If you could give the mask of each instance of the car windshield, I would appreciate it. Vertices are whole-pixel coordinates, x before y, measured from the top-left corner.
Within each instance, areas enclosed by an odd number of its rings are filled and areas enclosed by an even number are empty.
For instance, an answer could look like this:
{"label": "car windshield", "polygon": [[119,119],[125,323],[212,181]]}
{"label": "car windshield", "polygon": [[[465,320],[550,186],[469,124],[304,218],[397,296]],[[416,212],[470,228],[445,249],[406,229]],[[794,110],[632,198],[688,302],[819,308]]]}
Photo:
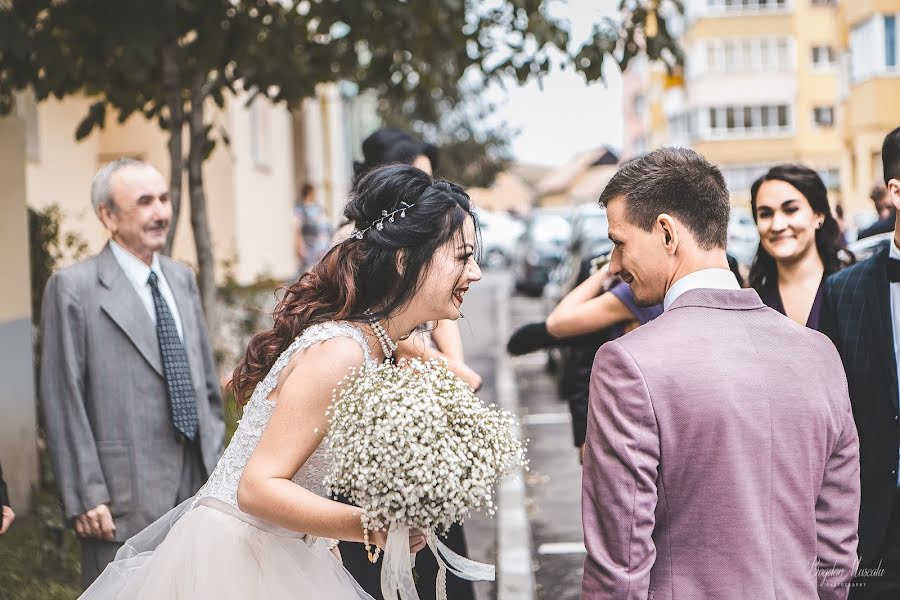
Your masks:
{"label": "car windshield", "polygon": [[587,241],[592,241],[608,239],[608,221],[606,215],[597,215],[595,216],[585,217],[581,222],[579,227],[582,235]]}
{"label": "car windshield", "polygon": [[530,231],[530,235],[534,241],[551,243],[554,242],[559,242],[567,240],[571,232],[571,226],[567,220],[563,217],[558,215],[541,215],[534,218],[531,224]]}

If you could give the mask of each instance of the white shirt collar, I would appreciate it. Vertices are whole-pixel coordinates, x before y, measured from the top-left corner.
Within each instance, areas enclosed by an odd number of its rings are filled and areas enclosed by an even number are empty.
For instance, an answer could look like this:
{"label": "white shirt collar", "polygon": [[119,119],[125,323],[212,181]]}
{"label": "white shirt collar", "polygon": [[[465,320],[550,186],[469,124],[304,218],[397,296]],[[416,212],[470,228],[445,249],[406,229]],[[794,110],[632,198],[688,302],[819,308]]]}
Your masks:
{"label": "white shirt collar", "polygon": [[129,279],[133,282],[136,287],[140,288],[147,285],[150,272],[153,271],[160,277],[162,276],[158,255],[154,252],[150,267],[139,258],[113,240],[110,240],[109,244],[114,255],[117,261]]}
{"label": "white shirt collar", "polygon": [[701,288],[714,289],[737,290],[741,289],[734,275],[730,270],[721,268],[709,268],[689,273],[674,283],[667,292],[664,299],[664,310],[668,310],[678,297],[689,290]]}

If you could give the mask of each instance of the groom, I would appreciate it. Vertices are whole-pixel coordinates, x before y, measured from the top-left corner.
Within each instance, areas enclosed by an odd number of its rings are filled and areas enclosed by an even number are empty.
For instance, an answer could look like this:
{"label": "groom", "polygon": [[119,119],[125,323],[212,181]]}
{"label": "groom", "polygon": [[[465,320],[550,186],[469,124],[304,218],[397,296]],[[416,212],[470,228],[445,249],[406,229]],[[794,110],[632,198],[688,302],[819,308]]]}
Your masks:
{"label": "groom", "polygon": [[600,348],[593,364],[583,486],[583,519],[586,550],[582,598],[593,600],[844,599],[855,565],[857,518],[860,499],[858,441],[840,358],[828,338],[765,307],[754,290],[741,290],[728,268],[725,251],[730,198],[720,171],[692,150],[664,148],[625,164],[609,182],[599,201],[607,208],[610,238],[614,244],[610,270],[629,283],[638,304],[664,303],[665,312],[652,322]]}

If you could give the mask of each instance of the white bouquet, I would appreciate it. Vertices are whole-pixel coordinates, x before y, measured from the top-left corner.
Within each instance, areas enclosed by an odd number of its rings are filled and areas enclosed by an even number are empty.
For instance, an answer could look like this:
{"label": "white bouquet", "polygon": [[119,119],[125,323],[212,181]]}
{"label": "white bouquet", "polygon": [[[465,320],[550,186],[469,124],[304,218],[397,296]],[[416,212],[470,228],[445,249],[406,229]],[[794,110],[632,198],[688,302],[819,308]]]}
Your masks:
{"label": "white bouquet", "polygon": [[445,560],[452,572],[467,579],[493,579],[494,566],[479,564],[455,554],[435,538],[435,531],[445,531],[453,522],[462,522],[472,510],[483,509],[494,515],[493,489],[502,477],[514,469],[527,466],[524,446],[515,433],[519,427],[513,415],[492,405],[487,406],[441,361],[409,360],[396,365],[389,363],[358,369],[342,381],[333,394],[327,440],[332,466],[324,481],[332,493],[341,494],[363,509],[364,530],[389,529],[382,571],[382,587],[385,598],[418,599],[412,577],[407,541],[410,529],[422,530],[439,563],[438,598],[445,597]]}

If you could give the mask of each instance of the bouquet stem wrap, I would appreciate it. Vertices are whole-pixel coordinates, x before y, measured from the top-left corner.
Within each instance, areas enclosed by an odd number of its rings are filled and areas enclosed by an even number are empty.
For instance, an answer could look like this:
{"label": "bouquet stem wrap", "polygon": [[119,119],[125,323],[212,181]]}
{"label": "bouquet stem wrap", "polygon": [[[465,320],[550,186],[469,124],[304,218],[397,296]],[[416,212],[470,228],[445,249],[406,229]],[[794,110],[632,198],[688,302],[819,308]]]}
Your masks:
{"label": "bouquet stem wrap", "polygon": [[[386,600],[396,600],[399,594],[400,600],[419,600],[412,571],[413,559],[409,551],[409,543],[410,527],[394,524],[390,529],[384,551],[381,578],[382,594]],[[446,583],[448,570],[458,577],[473,581],[493,581],[495,577],[495,566],[474,561],[459,555],[442,543],[433,532],[426,532],[426,538],[428,546],[434,555],[438,564],[438,573],[436,583],[436,600],[447,600]]]}

